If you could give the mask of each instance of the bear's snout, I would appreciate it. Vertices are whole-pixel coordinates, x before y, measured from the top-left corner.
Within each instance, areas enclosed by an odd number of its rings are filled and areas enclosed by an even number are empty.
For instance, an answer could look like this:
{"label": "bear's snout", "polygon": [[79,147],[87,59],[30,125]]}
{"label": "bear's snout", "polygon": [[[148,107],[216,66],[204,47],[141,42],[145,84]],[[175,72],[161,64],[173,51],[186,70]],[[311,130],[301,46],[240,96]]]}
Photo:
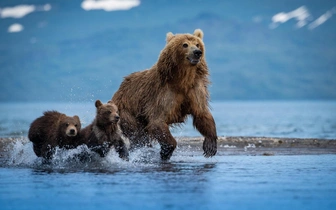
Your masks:
{"label": "bear's snout", "polygon": [[114,116],[114,122],[118,122],[120,118],[119,115],[115,115],[117,116]]}
{"label": "bear's snout", "polygon": [[75,129],[70,129],[70,134],[75,134]]}
{"label": "bear's snout", "polygon": [[77,129],[73,126],[69,126],[66,132],[66,135],[71,137],[72,136],[76,136],[77,134]]}
{"label": "bear's snout", "polygon": [[200,58],[202,55],[202,51],[198,49],[196,50],[194,50],[193,53],[196,58]]}
{"label": "bear's snout", "polygon": [[202,54],[203,54],[201,50],[197,48],[192,48],[194,49],[190,50],[188,55],[187,56],[187,60],[189,60],[189,62],[193,65],[194,65],[198,64],[201,58]]}
{"label": "bear's snout", "polygon": [[113,114],[109,116],[109,122],[112,123],[118,123],[120,118],[120,116],[116,114]]}

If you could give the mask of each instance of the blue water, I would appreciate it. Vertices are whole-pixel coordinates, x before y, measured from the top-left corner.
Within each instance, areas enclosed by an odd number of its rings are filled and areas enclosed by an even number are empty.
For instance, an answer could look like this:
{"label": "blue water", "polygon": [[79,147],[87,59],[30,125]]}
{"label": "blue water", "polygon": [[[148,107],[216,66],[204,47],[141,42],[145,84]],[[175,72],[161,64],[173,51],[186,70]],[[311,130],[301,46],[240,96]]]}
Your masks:
{"label": "blue water", "polygon": [[[32,145],[26,138],[30,122],[40,116],[44,110],[57,110],[70,115],[79,115],[84,126],[93,120],[95,113],[94,102],[89,103],[22,103],[0,104],[0,137],[13,137],[13,142],[9,144],[4,155],[0,155],[0,210],[15,209],[46,209],[50,210],[65,209],[207,209],[336,209],[336,155],[308,155],[250,156],[251,153],[232,155],[219,151],[215,157],[207,159],[202,156],[202,151],[197,150],[177,148],[168,164],[159,160],[159,145],[155,144],[153,148],[143,148],[130,153],[130,162],[122,161],[113,150],[104,159],[96,156],[84,162],[78,160],[76,154],[88,149],[84,146],[68,151],[58,150],[52,163],[44,164],[41,159],[36,157],[32,149]],[[264,136],[336,139],[336,102],[276,102],[216,102],[211,104],[219,136]],[[171,129],[175,136],[199,136],[198,132],[194,130],[189,119],[185,126]]]}
{"label": "blue water", "polygon": [[336,203],[336,155],[328,155],[312,156],[218,156],[210,160],[199,157],[174,157],[170,163],[125,163],[115,162],[107,166],[54,167],[40,166],[20,168],[0,168],[0,204],[2,210],[13,209],[73,209],[156,209],[275,209],[335,209]]}
{"label": "blue water", "polygon": [[[211,110],[216,122],[217,131],[219,136],[257,136],[280,137],[311,138],[336,139],[336,101],[255,101],[249,102],[231,101],[229,102],[215,102],[211,103],[212,110]],[[87,102],[85,103],[0,103],[0,137],[14,137],[26,136],[31,122],[38,117],[42,115],[43,111],[50,110],[57,110],[68,115],[79,115],[83,127],[91,123],[95,115],[95,109],[94,102]],[[192,121],[189,117],[185,125],[171,129],[174,136],[201,136],[192,126]]]}

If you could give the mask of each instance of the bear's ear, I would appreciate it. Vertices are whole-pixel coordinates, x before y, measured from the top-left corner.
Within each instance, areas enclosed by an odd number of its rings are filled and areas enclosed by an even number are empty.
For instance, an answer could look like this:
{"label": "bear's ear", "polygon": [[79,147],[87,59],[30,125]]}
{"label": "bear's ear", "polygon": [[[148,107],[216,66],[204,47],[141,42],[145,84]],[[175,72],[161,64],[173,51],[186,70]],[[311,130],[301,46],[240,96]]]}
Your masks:
{"label": "bear's ear", "polygon": [[100,100],[96,100],[95,105],[96,108],[101,107],[99,106],[103,105],[101,101]]}
{"label": "bear's ear", "polygon": [[170,42],[173,37],[174,39],[174,34],[172,32],[168,32],[166,35],[166,43]]}
{"label": "bear's ear", "polygon": [[72,117],[74,118],[74,119],[80,123],[80,120],[78,116],[76,115]]}
{"label": "bear's ear", "polygon": [[197,29],[194,31],[194,35],[200,38],[200,39],[204,39],[203,38],[204,35],[202,30],[201,29]]}

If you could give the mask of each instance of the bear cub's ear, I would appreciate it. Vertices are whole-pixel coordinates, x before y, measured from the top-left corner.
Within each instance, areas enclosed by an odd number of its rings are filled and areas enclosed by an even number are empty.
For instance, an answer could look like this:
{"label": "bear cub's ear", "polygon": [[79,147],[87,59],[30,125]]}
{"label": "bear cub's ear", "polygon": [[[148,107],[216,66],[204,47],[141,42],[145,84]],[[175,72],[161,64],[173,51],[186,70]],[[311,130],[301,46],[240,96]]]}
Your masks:
{"label": "bear cub's ear", "polygon": [[100,100],[96,100],[95,105],[96,109],[97,108],[103,105],[101,101]]}
{"label": "bear cub's ear", "polygon": [[197,29],[194,31],[194,35],[200,38],[200,39],[204,39],[203,38],[204,35],[202,30],[201,29]]}
{"label": "bear cub's ear", "polygon": [[76,115],[72,117],[76,120],[76,121],[80,123],[80,120],[78,116]]}
{"label": "bear cub's ear", "polygon": [[166,42],[167,44],[170,40],[171,41],[172,38],[174,38],[174,34],[172,32],[168,32],[166,35]]}

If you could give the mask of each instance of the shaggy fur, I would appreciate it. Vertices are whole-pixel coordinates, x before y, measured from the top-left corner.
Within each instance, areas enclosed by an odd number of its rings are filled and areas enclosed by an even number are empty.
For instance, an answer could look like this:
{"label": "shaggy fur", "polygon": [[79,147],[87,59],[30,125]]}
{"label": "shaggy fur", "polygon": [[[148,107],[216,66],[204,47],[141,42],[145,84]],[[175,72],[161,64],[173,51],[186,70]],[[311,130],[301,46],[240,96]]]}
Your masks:
{"label": "shaggy fur", "polygon": [[162,160],[169,160],[177,144],[169,130],[169,126],[178,123],[183,123],[186,119],[188,115],[192,115],[194,127],[205,137],[203,144],[204,156],[209,157],[214,156],[217,151],[217,138],[215,122],[210,112],[208,103],[209,95],[207,87],[209,83],[208,76],[208,70],[205,58],[205,48],[202,39],[204,34],[200,29],[196,29],[194,34],[176,34],[168,33],[166,39],[166,47],[162,50],[158,60],[150,69],[133,73],[126,77],[112,98],[112,100],[118,107],[120,111],[121,123],[121,127],[125,135],[130,139],[132,148],[142,146],[149,145],[152,140],[157,140],[161,146],[161,151],[160,153]]}
{"label": "shaggy fur", "polygon": [[42,157],[46,159],[51,159],[54,153],[57,146],[68,149],[74,148],[78,146],[80,142],[79,135],[81,125],[79,117],[77,116],[70,117],[56,111],[46,111],[43,116],[38,118],[32,122],[28,133],[28,137],[33,143],[33,148],[35,153],[38,157]]}
{"label": "shaggy fur", "polygon": [[128,160],[128,150],[125,141],[129,139],[127,139],[122,136],[122,132],[119,125],[119,118],[118,109],[116,105],[110,102],[104,104],[99,100],[95,101],[96,111],[96,116],[93,122],[82,130],[81,133],[82,142],[88,146],[91,150],[96,152],[102,157],[106,156],[112,146],[114,146],[116,150],[119,154],[119,157]]}

